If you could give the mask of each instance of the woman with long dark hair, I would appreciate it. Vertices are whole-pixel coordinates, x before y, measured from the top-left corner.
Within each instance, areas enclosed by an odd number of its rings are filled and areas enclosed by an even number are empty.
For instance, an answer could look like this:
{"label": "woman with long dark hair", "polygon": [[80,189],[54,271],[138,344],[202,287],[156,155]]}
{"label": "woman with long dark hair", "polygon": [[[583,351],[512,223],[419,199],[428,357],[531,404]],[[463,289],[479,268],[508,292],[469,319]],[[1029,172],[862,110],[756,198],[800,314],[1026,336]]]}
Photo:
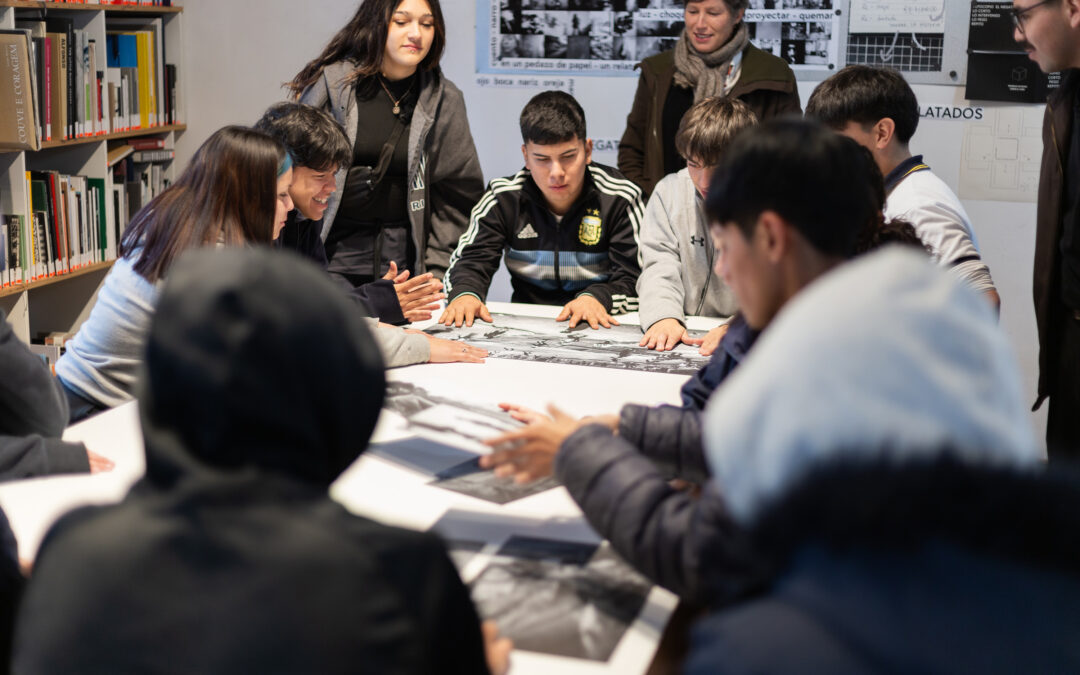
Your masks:
{"label": "woman with long dark hair", "polygon": [[305,66],[287,86],[300,101],[328,111],[345,128],[354,151],[350,165],[340,168],[336,177],[340,190],[329,198],[322,229],[330,272],[357,286],[380,278],[393,264],[415,276],[429,271],[441,279],[471,211],[485,188],[460,89],[444,77],[438,65],[445,45],[445,26],[438,0],[364,0],[349,23],[331,40],[320,55]]}
{"label": "woman with long dark hair", "polygon": [[200,147],[181,176],[134,216],[120,243],[120,256],[107,276],[89,317],[68,345],[55,370],[68,395],[72,421],[132,399],[146,334],[155,308],[159,287],[174,260],[185,250],[208,246],[228,246],[271,242],[283,226],[292,205],[288,190],[292,178],[291,161],[283,146],[268,135],[244,127],[230,126],[218,130]]}

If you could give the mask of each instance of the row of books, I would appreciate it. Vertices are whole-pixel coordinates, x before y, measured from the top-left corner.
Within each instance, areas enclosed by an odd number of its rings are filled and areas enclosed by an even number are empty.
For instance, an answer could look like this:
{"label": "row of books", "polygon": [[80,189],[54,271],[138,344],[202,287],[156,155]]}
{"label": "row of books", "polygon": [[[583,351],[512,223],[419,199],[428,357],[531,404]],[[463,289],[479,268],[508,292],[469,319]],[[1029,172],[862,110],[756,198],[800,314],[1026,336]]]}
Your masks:
{"label": "row of books", "polygon": [[115,256],[115,251],[110,251],[107,242],[106,192],[104,179],[65,175],[55,171],[28,171],[26,177],[30,191],[30,216],[4,214],[0,240],[3,262],[0,271],[0,284],[4,286],[36,280],[66,273]]}
{"label": "row of books", "polygon": [[42,141],[70,139],[172,124],[177,122],[176,89],[176,67],[165,62],[165,43],[161,18],[109,18],[106,45],[99,45],[89,32],[75,28],[73,19],[59,17],[41,21],[16,20],[16,30],[0,30],[0,45],[5,63],[0,75],[0,150],[38,150]]}
{"label": "row of books", "polygon": [[[164,147],[164,138],[134,139],[109,151],[112,175],[111,204],[107,204],[107,190],[105,179],[65,175],[55,171],[27,171],[26,177],[30,200],[30,217],[19,215],[3,215],[0,225],[0,287],[33,281],[76,270],[87,265],[116,258],[118,244],[131,217],[169,186],[164,163],[172,160],[175,151]],[[111,205],[112,229],[110,234],[107,207]]]}
{"label": "row of books", "polygon": [[172,0],[53,0],[51,1],[67,4],[99,4],[110,5],[139,6],[172,7]]}

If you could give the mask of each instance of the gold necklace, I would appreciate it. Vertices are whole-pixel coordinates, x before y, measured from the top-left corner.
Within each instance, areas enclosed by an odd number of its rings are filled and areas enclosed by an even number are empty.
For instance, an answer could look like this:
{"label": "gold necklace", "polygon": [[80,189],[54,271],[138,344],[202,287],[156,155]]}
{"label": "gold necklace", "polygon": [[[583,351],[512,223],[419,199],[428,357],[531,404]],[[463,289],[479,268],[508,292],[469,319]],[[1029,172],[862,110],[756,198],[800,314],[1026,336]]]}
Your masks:
{"label": "gold necklace", "polygon": [[400,104],[411,91],[412,87],[415,82],[415,78],[409,85],[409,86],[401,97],[395,100],[393,96],[383,80],[382,75],[377,75],[377,79],[384,91],[390,99],[393,105],[392,112],[395,116],[399,115],[401,112]]}

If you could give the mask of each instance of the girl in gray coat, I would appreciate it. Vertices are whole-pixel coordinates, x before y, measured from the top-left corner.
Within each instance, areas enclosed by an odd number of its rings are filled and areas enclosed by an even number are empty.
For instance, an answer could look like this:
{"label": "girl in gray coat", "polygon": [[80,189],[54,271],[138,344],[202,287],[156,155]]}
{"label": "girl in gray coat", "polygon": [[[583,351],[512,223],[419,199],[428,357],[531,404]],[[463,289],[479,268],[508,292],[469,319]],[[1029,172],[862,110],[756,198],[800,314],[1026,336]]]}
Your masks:
{"label": "girl in gray coat", "polygon": [[469,212],[484,191],[483,179],[460,90],[444,77],[438,65],[445,43],[445,28],[438,0],[364,0],[351,20],[289,84],[292,91],[301,101],[326,110],[345,128],[354,150],[351,165],[340,168],[335,179],[344,188],[330,197],[322,229],[330,270],[356,286],[380,278],[392,262],[415,275],[430,271],[441,279],[447,267],[450,254],[467,224]]}

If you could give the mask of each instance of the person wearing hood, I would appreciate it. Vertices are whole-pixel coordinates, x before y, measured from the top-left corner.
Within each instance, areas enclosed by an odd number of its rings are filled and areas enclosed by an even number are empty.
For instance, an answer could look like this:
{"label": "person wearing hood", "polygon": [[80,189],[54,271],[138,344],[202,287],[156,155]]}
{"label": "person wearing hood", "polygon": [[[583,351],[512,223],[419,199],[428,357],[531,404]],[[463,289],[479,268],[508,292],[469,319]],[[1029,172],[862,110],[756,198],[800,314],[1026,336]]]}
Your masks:
{"label": "person wearing hood", "polygon": [[[149,332],[139,398],[148,472],[120,504],[82,508],[61,518],[44,538],[18,619],[14,664],[20,673],[201,672],[311,672],[480,673],[488,671],[479,618],[442,542],[434,535],[385,526],[351,514],[328,497],[329,484],[364,451],[384,400],[384,365],[371,333],[349,300],[323,273],[290,252],[239,248],[188,253],[172,267]],[[508,644],[495,645],[505,658]]]}
{"label": "person wearing hood", "polygon": [[[1079,671],[1080,595],[1080,475],[1046,467],[1030,423],[1015,357],[988,302],[924,256],[889,249],[840,268],[814,284],[780,312],[741,367],[709,402],[705,424],[706,449],[716,486],[760,564],[759,595],[719,611],[695,627],[686,673],[1073,672]],[[703,565],[723,564],[706,554]]]}
{"label": "person wearing hood", "polygon": [[[592,525],[629,562],[653,581],[700,605],[737,598],[753,571],[753,561],[745,558],[722,496],[708,482],[709,471],[702,452],[700,412],[694,407],[628,405],[616,416],[575,420],[556,411],[551,420],[517,408],[512,411],[530,425],[487,441],[496,449],[480,462],[524,482],[555,472]],[[879,228],[884,195],[880,175],[868,151],[814,122],[786,118],[746,129],[733,141],[715,169],[705,206],[718,255],[716,271],[735,295],[746,329],[741,338],[726,349],[738,349],[738,357],[723,354],[702,371],[719,384],[732,374],[780,307],[827,272],[854,255],[867,228]],[[707,486],[698,498],[668,484],[672,477]],[[724,550],[710,565],[703,563],[706,550]],[[729,333],[723,340],[730,343],[739,333]]]}
{"label": "person wearing hood", "polygon": [[736,98],[747,104],[761,121],[788,114],[800,115],[801,110],[794,72],[783,59],[750,44],[747,24],[743,20],[749,0],[683,0],[685,27],[674,49],[646,58],[639,64],[641,75],[618,151],[618,170],[639,187],[647,199],[662,178],[683,168],[683,160],[675,148],[675,136],[683,117],[693,104],[710,97]]}

